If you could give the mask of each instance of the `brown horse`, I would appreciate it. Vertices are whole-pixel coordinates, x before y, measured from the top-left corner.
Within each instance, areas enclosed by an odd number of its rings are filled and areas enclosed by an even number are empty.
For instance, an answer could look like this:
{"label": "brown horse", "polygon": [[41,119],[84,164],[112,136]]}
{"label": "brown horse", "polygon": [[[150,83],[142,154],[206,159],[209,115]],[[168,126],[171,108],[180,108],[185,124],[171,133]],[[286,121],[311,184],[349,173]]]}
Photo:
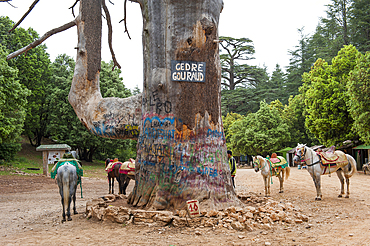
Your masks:
{"label": "brown horse", "polygon": [[107,176],[109,184],[109,194],[114,194],[114,179],[116,178],[119,185],[119,169],[121,165],[117,163],[118,164],[114,165],[114,168],[108,171],[107,170],[107,168],[110,162],[112,162],[114,161],[109,158],[107,158],[105,162],[105,166],[107,173]]}

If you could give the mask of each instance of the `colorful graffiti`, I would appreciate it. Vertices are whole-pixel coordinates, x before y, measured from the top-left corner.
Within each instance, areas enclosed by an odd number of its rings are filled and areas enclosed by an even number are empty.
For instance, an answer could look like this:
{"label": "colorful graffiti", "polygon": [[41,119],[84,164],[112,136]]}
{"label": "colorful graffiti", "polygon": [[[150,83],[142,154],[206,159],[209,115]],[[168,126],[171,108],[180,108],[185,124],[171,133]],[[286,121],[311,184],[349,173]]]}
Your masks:
{"label": "colorful graffiti", "polygon": [[[125,138],[137,138],[139,135],[139,126],[136,122],[135,115],[129,115],[121,116],[110,113],[103,115],[104,120],[100,121],[94,121],[92,127],[90,128],[92,133],[95,135],[100,136],[111,138],[118,138],[116,139]],[[132,123],[125,124],[130,121]]]}
{"label": "colorful graffiti", "polygon": [[[157,186],[163,193],[166,189],[173,196],[183,196],[183,189],[193,187],[198,189],[213,190],[221,189],[224,191],[227,180],[225,169],[225,165],[227,165],[224,132],[217,129],[205,128],[200,127],[194,130],[189,130],[185,125],[181,131],[177,130],[176,126],[181,120],[176,118],[171,114],[160,115],[156,113],[149,113],[143,116],[143,128],[142,133],[138,139],[138,149],[137,162],[140,167],[140,178],[143,182],[141,183],[151,186]],[[139,181],[136,185],[140,185]]]}

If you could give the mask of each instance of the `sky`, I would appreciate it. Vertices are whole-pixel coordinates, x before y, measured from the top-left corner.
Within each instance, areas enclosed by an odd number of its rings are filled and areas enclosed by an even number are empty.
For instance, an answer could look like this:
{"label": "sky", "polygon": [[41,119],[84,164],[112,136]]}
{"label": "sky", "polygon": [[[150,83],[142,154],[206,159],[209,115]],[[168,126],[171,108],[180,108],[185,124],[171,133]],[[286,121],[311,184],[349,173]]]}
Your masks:
{"label": "sky", "polygon": [[[252,40],[255,50],[254,59],[247,63],[251,65],[266,66],[270,75],[278,63],[283,68],[289,65],[289,58],[288,50],[294,50],[300,37],[298,29],[304,27],[304,33],[308,35],[313,34],[321,17],[326,17],[325,11],[331,0],[224,0],[224,9],[220,15],[219,30],[219,36],[227,36],[235,38],[248,38]],[[127,26],[131,39],[124,32],[125,28],[123,22],[118,22],[124,18],[123,9],[124,0],[111,0],[115,4],[113,5],[106,1],[111,16],[113,28],[113,47],[116,57],[122,68],[121,76],[126,87],[133,89],[136,85],[142,90],[143,76],[142,43],[142,20],[140,7],[138,3],[127,2]],[[20,26],[26,29],[30,27],[37,31],[40,37],[48,31],[69,22],[74,19],[72,12],[69,8],[74,4],[75,0],[40,0],[29,15],[25,18]],[[45,43],[52,62],[60,54],[66,54],[74,58],[76,57],[77,35],[77,30],[76,26],[63,32],[55,34],[47,39]],[[11,3],[15,8],[6,3],[0,3],[0,16],[7,16],[16,23],[30,7],[34,0],[12,0]],[[111,55],[109,49],[106,22],[103,18],[102,49],[102,60],[107,62],[111,60]],[[78,6],[73,11],[78,15]]]}

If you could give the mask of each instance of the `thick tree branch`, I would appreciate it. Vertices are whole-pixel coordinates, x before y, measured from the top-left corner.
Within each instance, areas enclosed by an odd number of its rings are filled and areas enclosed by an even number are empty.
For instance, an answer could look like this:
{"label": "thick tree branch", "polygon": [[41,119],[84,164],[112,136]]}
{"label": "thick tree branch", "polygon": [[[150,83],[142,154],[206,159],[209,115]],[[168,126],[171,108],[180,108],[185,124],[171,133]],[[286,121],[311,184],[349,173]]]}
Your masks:
{"label": "thick tree branch", "polygon": [[108,28],[108,41],[109,47],[112,57],[112,58],[114,65],[112,69],[112,72],[116,66],[119,68],[121,68],[120,64],[117,61],[113,50],[112,41],[112,26],[111,21],[110,14],[107,7],[106,8],[105,0],[102,1],[102,6],[104,11],[106,15],[106,17]]}
{"label": "thick tree branch", "polygon": [[54,34],[61,32],[70,28],[71,27],[75,26],[76,24],[75,20],[74,20],[62,26],[51,30],[46,33],[40,38],[36,40],[27,46],[20,49],[12,53],[7,56],[7,60],[11,59],[39,45],[49,37],[53,35]]}
{"label": "thick tree branch", "polygon": [[23,16],[13,27],[13,28],[8,31],[9,33],[13,31],[25,18],[32,10],[34,7],[39,1],[40,0],[35,0],[29,8],[29,9]]}

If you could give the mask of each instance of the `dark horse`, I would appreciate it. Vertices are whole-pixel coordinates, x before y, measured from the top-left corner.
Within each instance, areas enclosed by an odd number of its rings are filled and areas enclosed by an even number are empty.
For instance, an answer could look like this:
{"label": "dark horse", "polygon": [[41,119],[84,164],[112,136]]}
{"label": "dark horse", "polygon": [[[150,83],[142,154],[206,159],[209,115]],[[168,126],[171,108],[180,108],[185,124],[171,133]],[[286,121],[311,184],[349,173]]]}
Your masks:
{"label": "dark horse", "polygon": [[[120,165],[119,164],[119,168],[117,164],[116,164],[113,169],[108,172],[107,173],[108,180],[109,184],[109,194],[114,194],[114,180],[116,177],[115,173],[119,174],[119,169]],[[109,158],[107,158],[105,162],[105,166],[107,169],[108,164],[114,161]],[[118,184],[119,182],[117,178]]]}
{"label": "dark horse", "polygon": [[[61,201],[63,208],[63,212],[62,216],[63,216],[62,222],[66,222],[66,215],[68,216],[67,220],[70,221],[72,220],[70,211],[70,207],[72,199],[73,199],[73,208],[74,214],[78,214],[75,204],[76,200],[76,192],[78,180],[77,171],[75,166],[68,163],[66,163],[58,168],[57,173],[57,182],[59,187],[59,191],[61,196]],[[65,212],[66,208],[67,210],[67,215]]]}

